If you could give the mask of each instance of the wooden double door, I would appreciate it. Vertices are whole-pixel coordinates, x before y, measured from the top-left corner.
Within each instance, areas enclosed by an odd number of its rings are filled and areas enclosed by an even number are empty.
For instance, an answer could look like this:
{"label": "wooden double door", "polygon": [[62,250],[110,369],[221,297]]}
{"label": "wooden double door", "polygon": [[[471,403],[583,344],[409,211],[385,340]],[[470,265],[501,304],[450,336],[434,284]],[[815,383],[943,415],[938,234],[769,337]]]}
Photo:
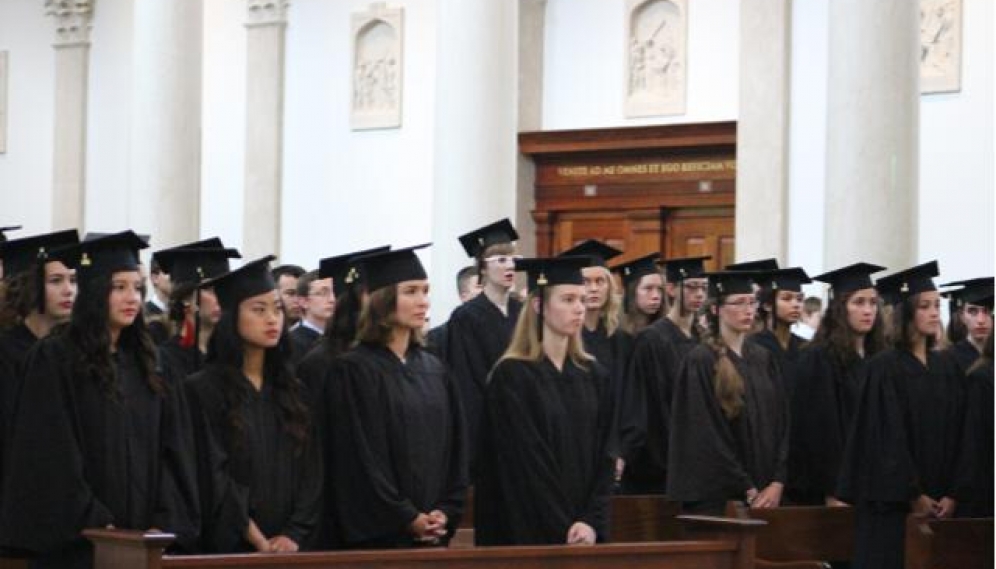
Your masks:
{"label": "wooden double door", "polygon": [[536,164],[535,209],[537,255],[554,255],[588,238],[596,238],[626,252],[619,262],[660,251],[665,257],[710,256],[705,267],[713,271],[735,261],[735,123],[712,123],[708,124],[598,130],[527,133],[520,135],[520,147]]}

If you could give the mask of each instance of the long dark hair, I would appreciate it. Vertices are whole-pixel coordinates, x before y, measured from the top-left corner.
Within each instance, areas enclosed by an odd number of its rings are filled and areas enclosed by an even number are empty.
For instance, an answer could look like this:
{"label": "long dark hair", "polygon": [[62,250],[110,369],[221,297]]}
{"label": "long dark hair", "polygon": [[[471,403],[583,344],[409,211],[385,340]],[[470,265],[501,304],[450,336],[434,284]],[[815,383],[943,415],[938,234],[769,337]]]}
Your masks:
{"label": "long dark hair", "polygon": [[[820,346],[827,350],[833,364],[839,369],[845,369],[861,358],[854,346],[857,335],[848,323],[847,305],[849,301],[858,291],[853,291],[831,297],[827,309],[811,345],[815,347]],[[868,357],[883,349],[886,345],[885,332],[885,325],[882,313],[881,300],[872,328],[864,335],[864,358]]]}
{"label": "long dark hair", "polygon": [[[756,320],[760,322],[763,328],[776,333],[781,329],[787,332],[791,331],[791,324],[781,320],[778,316],[777,306],[778,298],[778,291],[768,287],[761,287],[757,292],[758,306]],[[793,290],[793,294],[800,294],[795,292]],[[770,306],[770,310],[765,307]]]}
{"label": "long dark hair", "polygon": [[38,287],[37,280],[37,271],[29,270],[0,281],[0,330],[7,329],[17,325],[38,305],[37,291]]}
{"label": "long dark hair", "polygon": [[[209,341],[206,363],[206,368],[216,373],[222,380],[221,388],[227,405],[229,424],[236,444],[242,440],[247,427],[243,405],[249,393],[243,370],[245,342],[238,332],[238,307],[224,311]],[[310,427],[310,417],[302,396],[302,384],[292,373],[289,365],[291,349],[286,333],[282,333],[277,346],[266,349],[263,372],[265,379],[272,387],[274,399],[279,410],[279,418],[284,431],[291,435],[297,443],[297,451],[301,452],[307,440]]]}
{"label": "long dark hair", "polygon": [[978,359],[969,367],[968,372],[969,373],[975,372],[976,370],[993,364],[994,356],[994,335],[992,329],[986,338],[982,353]]}
{"label": "long dark hair", "polygon": [[[392,338],[396,321],[395,314],[397,308],[398,286],[394,284],[376,290],[371,293],[367,302],[360,314],[357,333],[357,340],[361,342],[386,347]],[[424,346],[424,340],[421,330],[412,330],[409,347]]]}
{"label": "long dark hair", "polygon": [[[894,305],[892,312],[892,323],[889,334],[889,343],[893,348],[912,351],[914,347],[912,340],[912,328],[921,294],[913,294]],[[928,351],[932,350],[936,341],[936,336],[932,334],[926,334],[926,347]]]}
{"label": "long dark hair", "polygon": [[[950,312],[950,318],[946,333],[948,341],[952,344],[957,343],[967,338],[968,334],[968,330],[961,318],[962,314],[963,308],[959,308]],[[952,299],[950,302],[954,302]]]}
{"label": "long dark hair", "polygon": [[621,320],[620,328],[629,334],[634,335],[644,328],[662,318],[668,310],[667,294],[662,290],[661,294],[661,304],[657,312],[653,314],[645,314],[639,307],[636,299],[637,291],[641,282],[648,275],[644,275],[625,284],[622,305],[623,314]]}
{"label": "long dark hair", "polygon": [[[75,351],[76,370],[83,376],[98,383],[105,395],[113,399],[118,398],[118,379],[115,367],[112,362],[109,323],[109,299],[113,274],[92,275],[86,283],[81,283],[79,295],[74,303],[70,320],[64,331]],[[118,350],[134,354],[141,374],[154,392],[160,395],[165,395],[165,384],[156,369],[156,350],[140,309],[133,323],[121,331],[117,345]]]}
{"label": "long dark hair", "polygon": [[[728,348],[722,336],[720,329],[719,307],[724,304],[726,296],[720,296],[707,302],[705,312],[708,326],[702,333],[702,343],[712,350],[717,359],[715,367],[715,373],[713,381],[714,393],[727,420],[732,420],[738,417],[744,408],[745,383],[743,377],[737,369],[728,354]],[[745,341],[743,349],[748,349],[749,344]]]}
{"label": "long dark hair", "polygon": [[362,310],[364,289],[363,285],[357,281],[346,285],[345,289],[337,296],[333,315],[327,324],[323,335],[325,344],[332,355],[337,355],[346,351],[352,346],[356,339],[360,314]]}

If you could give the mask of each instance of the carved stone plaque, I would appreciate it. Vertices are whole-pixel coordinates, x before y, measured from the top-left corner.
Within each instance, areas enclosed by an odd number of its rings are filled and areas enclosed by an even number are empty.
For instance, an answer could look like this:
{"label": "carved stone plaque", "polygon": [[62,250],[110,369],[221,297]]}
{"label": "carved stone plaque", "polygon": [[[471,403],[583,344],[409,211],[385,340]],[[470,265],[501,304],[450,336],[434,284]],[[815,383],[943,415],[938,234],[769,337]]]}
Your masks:
{"label": "carved stone plaque", "polygon": [[920,84],[921,93],[931,93],[960,91],[961,46],[961,35],[962,9],[961,0],[920,0]]}
{"label": "carved stone plaque", "polygon": [[352,68],[351,127],[356,130],[400,127],[402,114],[403,42],[403,8],[389,8],[383,3],[371,4],[367,12],[352,14],[352,36],[353,43]]}
{"label": "carved stone plaque", "polygon": [[687,0],[627,0],[626,18],[625,116],[630,118],[637,117],[681,114],[685,112],[687,80]]}

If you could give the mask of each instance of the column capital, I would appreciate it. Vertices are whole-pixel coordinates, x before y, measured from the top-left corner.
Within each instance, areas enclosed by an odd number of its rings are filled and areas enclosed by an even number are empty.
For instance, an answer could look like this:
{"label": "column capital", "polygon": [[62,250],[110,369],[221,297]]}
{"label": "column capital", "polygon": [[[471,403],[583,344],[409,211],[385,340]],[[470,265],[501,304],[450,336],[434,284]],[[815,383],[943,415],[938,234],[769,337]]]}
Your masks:
{"label": "column capital", "polygon": [[287,9],[290,3],[286,0],[247,0],[247,26],[286,25],[287,21]]}
{"label": "column capital", "polygon": [[91,27],[94,0],[45,0],[46,15],[54,17],[56,36],[54,46],[58,47],[89,44],[89,38]]}

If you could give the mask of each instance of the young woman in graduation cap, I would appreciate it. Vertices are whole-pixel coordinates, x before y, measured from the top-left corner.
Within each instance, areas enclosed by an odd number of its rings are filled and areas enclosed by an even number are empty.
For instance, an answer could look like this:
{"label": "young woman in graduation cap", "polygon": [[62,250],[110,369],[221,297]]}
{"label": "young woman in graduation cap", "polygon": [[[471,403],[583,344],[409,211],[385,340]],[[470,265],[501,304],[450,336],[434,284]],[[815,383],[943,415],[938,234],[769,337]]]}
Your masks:
{"label": "young woman in graduation cap", "polygon": [[564,257],[552,259],[528,259],[517,262],[517,268],[528,272],[530,293],[508,350],[492,371],[487,388],[481,447],[481,468],[475,491],[475,539],[478,545],[555,544],[590,544],[607,539],[609,498],[612,484],[612,462],[608,447],[612,415],[607,371],[582,349],[579,335],[585,312],[581,269],[587,262],[586,258]]}
{"label": "young woman in graduation cap", "polygon": [[792,399],[792,428],[789,464],[790,483],[788,493],[793,503],[812,505],[844,505],[836,497],[836,485],[842,456],[858,401],[860,379],[868,359],[885,347],[884,325],[879,309],[879,295],[869,276],[886,268],[866,263],[857,263],[817,276],[813,279],[829,284],[829,300],[826,313],[811,344],[802,350],[797,367],[797,382]]}
{"label": "young woman in graduation cap", "polygon": [[56,326],[69,320],[77,290],[75,270],[68,267],[60,260],[49,257],[48,252],[55,248],[78,244],[78,233],[74,230],[64,231],[8,241],[0,243],[0,257],[6,270],[5,277],[0,283],[0,388],[4,417],[10,417],[24,362],[30,349],[38,340],[47,336]]}
{"label": "young woman in graduation cap", "polygon": [[202,284],[213,287],[222,308],[222,316],[212,336],[204,369],[187,380],[186,385],[196,437],[203,522],[203,547],[210,552],[294,552],[308,547],[320,514],[321,462],[317,438],[311,421],[305,387],[293,375],[287,364],[288,351],[281,298],[269,269],[269,255]]}
{"label": "young woman in graduation cap", "polygon": [[415,251],[426,245],[363,256],[357,259],[370,296],[360,317],[357,346],[334,360],[324,389],[331,426],[327,453],[333,455],[325,489],[333,494],[335,545],[347,548],[387,548],[446,545],[460,522],[467,488],[466,432],[458,393],[445,365],[422,346],[420,336],[429,308],[429,283]]}
{"label": "young woman in graduation cap", "polygon": [[0,515],[0,544],[38,554],[37,567],[91,567],[92,549],[81,533],[82,529],[110,527],[139,530],[155,528],[177,534],[180,546],[192,550],[198,529],[197,500],[189,431],[184,429],[186,413],[180,392],[163,382],[155,372],[155,352],[141,316],[143,286],[136,253],[147,245],[132,232],[128,231],[49,253],[78,272],[79,293],[67,328],[40,341],[27,361],[8,447],[12,468],[8,469]]}
{"label": "young woman in graduation cap", "polygon": [[611,271],[619,273],[623,286],[622,317],[621,330],[632,338],[647,326],[661,318],[667,310],[664,295],[664,280],[659,264],[661,257],[659,253],[653,253],[613,267]]}
{"label": "young woman in graduation cap", "polygon": [[636,337],[620,395],[617,416],[619,443],[617,471],[620,475],[622,492],[629,494],[664,494],[666,489],[667,450],[671,401],[674,386],[682,360],[699,342],[700,334],[696,320],[706,299],[707,280],[704,276],[704,262],[709,256],[667,260],[664,264],[667,279],[666,290],[672,301],[666,316],[646,327]]}
{"label": "young woman in graduation cap", "polygon": [[711,305],[708,311],[709,327],[701,344],[690,351],[682,364],[672,398],[667,481],[667,493],[670,498],[683,502],[686,512],[721,514],[727,500],[742,500],[754,507],[766,508],[779,506],[786,480],[789,436],[788,408],[777,366],[768,351],[745,339],[754,322],[757,303],[753,288],[757,273],[728,271],[708,274]]}
{"label": "young woman in graduation cap", "polygon": [[948,518],[955,514],[959,503],[969,497],[970,485],[964,478],[970,474],[971,457],[963,455],[961,441],[965,413],[964,372],[951,354],[931,349],[940,323],[940,298],[932,279],[938,274],[937,262],[930,262],[878,279],[877,288],[894,304],[890,346],[867,361],[863,376],[861,392],[846,450],[842,459],[837,498],[856,507],[856,534],[854,564],[860,567],[903,568],[905,518],[911,510],[939,518]]}

